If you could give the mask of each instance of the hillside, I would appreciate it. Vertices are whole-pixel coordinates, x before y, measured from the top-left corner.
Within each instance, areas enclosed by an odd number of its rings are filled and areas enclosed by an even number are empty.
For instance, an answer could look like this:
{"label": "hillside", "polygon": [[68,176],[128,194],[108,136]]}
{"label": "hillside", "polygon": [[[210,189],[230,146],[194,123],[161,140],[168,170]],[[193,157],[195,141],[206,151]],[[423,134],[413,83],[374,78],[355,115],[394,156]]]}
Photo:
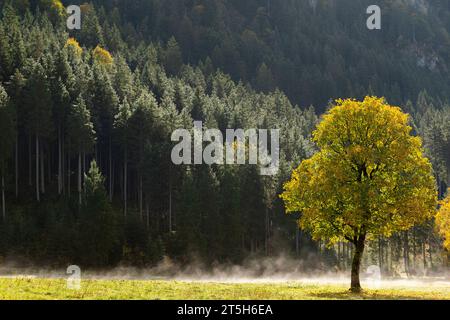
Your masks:
{"label": "hillside", "polygon": [[[121,38],[130,46],[149,41],[165,43],[173,36],[180,48],[183,62],[195,65],[203,63],[208,70],[219,69],[232,76],[235,81],[241,80],[250,83],[258,90],[269,91],[277,87],[284,91],[294,104],[305,106],[313,105],[322,112],[330,99],[341,97],[353,97],[362,98],[367,92],[386,97],[394,103],[415,101],[420,91],[427,90],[430,95],[448,100],[450,90],[450,11],[448,1],[422,1],[388,0],[384,1],[352,0],[329,1],[325,0],[261,0],[237,1],[132,0],[128,1],[95,1],[97,12],[102,30],[97,36],[88,30],[82,30],[82,39],[98,38],[103,32],[105,45],[114,51],[120,47]],[[366,8],[372,4],[378,4],[382,10],[382,30],[369,31],[366,27]],[[180,65],[167,60],[164,65],[170,73],[177,74]]]}

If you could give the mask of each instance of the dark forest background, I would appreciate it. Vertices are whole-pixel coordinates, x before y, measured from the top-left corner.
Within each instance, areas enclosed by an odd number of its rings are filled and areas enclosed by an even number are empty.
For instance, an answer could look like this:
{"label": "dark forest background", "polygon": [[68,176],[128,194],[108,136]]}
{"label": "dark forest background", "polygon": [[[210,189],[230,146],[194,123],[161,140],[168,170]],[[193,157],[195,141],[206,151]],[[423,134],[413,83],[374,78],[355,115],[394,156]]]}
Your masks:
{"label": "dark forest background", "polygon": [[[0,169],[4,198],[0,228],[0,257],[24,257],[46,265],[76,264],[85,267],[114,266],[121,263],[143,266],[154,265],[166,256],[184,265],[199,259],[209,265],[216,263],[240,263],[249,257],[274,256],[283,252],[307,261],[313,266],[348,268],[352,249],[346,242],[329,249],[297,229],[294,216],[286,216],[278,194],[294,167],[316,151],[309,137],[320,116],[335,98],[381,96],[410,114],[415,133],[421,136],[433,165],[441,198],[450,182],[450,1],[390,0],[383,1],[317,0],[161,0],[63,1],[63,5],[82,4],[82,30],[67,31],[64,9],[58,0],[0,0]],[[281,169],[276,177],[263,177],[256,166],[174,166],[170,159],[170,135],[177,127],[192,128],[193,120],[202,120],[208,128],[277,128],[281,130]],[[439,237],[435,233],[433,221],[409,231],[372,242],[365,261],[379,264],[385,273],[436,271],[444,260]],[[382,9],[382,30],[369,31],[366,27],[366,7],[378,3]]]}

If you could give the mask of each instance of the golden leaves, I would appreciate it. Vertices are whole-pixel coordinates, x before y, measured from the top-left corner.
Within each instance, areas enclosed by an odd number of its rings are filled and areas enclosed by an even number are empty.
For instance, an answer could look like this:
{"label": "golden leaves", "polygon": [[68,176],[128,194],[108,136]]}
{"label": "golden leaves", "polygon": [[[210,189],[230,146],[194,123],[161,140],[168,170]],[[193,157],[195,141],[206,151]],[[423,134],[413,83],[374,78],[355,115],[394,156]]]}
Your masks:
{"label": "golden leaves", "polygon": [[73,51],[77,57],[81,57],[83,50],[76,39],[74,38],[70,38],[66,41],[65,48],[70,48],[70,50],[74,50]]}
{"label": "golden leaves", "polygon": [[395,231],[404,230],[431,217],[434,213],[437,197],[434,178],[431,171],[431,164],[423,155],[421,140],[410,135],[412,129],[408,124],[408,115],[403,113],[400,108],[388,105],[383,98],[367,97],[361,102],[353,99],[337,100],[336,105],[325,114],[313,134],[313,139],[321,150],[310,159],[303,161],[293,173],[292,179],[284,185],[284,192],[281,196],[285,203],[287,212],[302,212],[301,226],[310,231],[314,237],[334,241],[333,239],[353,236],[355,231],[363,228],[371,235],[390,234]]}
{"label": "golden leaves", "polygon": [[93,53],[93,57],[95,61],[103,65],[109,65],[113,63],[113,58],[111,54],[106,50],[102,48],[98,45],[94,50]]}
{"label": "golden leaves", "polygon": [[439,234],[444,238],[444,247],[448,250],[450,251],[450,189],[449,189],[447,198],[443,200],[440,204],[441,204],[441,206],[436,216],[436,223],[438,230]]}
{"label": "golden leaves", "polygon": [[63,17],[65,14],[65,10],[64,6],[61,1],[62,0],[41,0],[41,3],[44,8],[49,8],[57,14],[58,16]]}

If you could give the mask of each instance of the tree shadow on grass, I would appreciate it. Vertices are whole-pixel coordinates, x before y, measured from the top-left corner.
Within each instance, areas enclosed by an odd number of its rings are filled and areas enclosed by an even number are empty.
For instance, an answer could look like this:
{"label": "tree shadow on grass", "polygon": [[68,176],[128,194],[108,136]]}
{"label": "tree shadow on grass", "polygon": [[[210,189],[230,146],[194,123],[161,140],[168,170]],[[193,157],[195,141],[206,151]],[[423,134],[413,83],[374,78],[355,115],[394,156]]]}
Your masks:
{"label": "tree shadow on grass", "polygon": [[348,291],[343,291],[338,293],[334,292],[335,293],[326,293],[328,292],[320,293],[314,293],[310,295],[312,296],[321,299],[348,300],[426,300],[428,299],[418,296],[409,296],[398,294],[387,294],[371,292],[352,293]]}

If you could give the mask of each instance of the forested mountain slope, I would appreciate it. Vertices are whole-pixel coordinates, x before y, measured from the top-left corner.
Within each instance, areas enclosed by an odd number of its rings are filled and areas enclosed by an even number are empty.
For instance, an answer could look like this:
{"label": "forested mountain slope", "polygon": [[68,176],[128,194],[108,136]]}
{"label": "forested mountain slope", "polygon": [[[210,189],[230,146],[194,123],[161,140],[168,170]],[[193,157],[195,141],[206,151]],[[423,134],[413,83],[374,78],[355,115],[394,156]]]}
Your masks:
{"label": "forested mountain slope", "polygon": [[[429,1],[397,0],[376,1],[362,0],[247,0],[206,0],[202,1],[170,0],[145,0],[107,1],[97,0],[93,3],[106,9],[97,10],[100,25],[103,29],[103,40],[110,49],[115,50],[121,38],[133,46],[142,41],[160,41],[163,45],[173,36],[179,45],[184,63],[197,64],[202,61],[212,70],[218,68],[231,75],[233,79],[251,83],[257,90],[268,91],[278,87],[284,91],[293,103],[305,106],[312,104],[321,112],[330,99],[341,97],[362,97],[368,92],[387,97],[390,101],[398,103],[416,99],[419,92],[425,89],[433,96],[448,100],[450,89],[450,9],[448,0]],[[381,30],[370,31],[366,27],[367,7],[373,4],[379,5],[382,11]],[[170,73],[177,74],[180,63],[166,60],[165,67]],[[84,28],[85,39],[92,39],[94,31]]]}

